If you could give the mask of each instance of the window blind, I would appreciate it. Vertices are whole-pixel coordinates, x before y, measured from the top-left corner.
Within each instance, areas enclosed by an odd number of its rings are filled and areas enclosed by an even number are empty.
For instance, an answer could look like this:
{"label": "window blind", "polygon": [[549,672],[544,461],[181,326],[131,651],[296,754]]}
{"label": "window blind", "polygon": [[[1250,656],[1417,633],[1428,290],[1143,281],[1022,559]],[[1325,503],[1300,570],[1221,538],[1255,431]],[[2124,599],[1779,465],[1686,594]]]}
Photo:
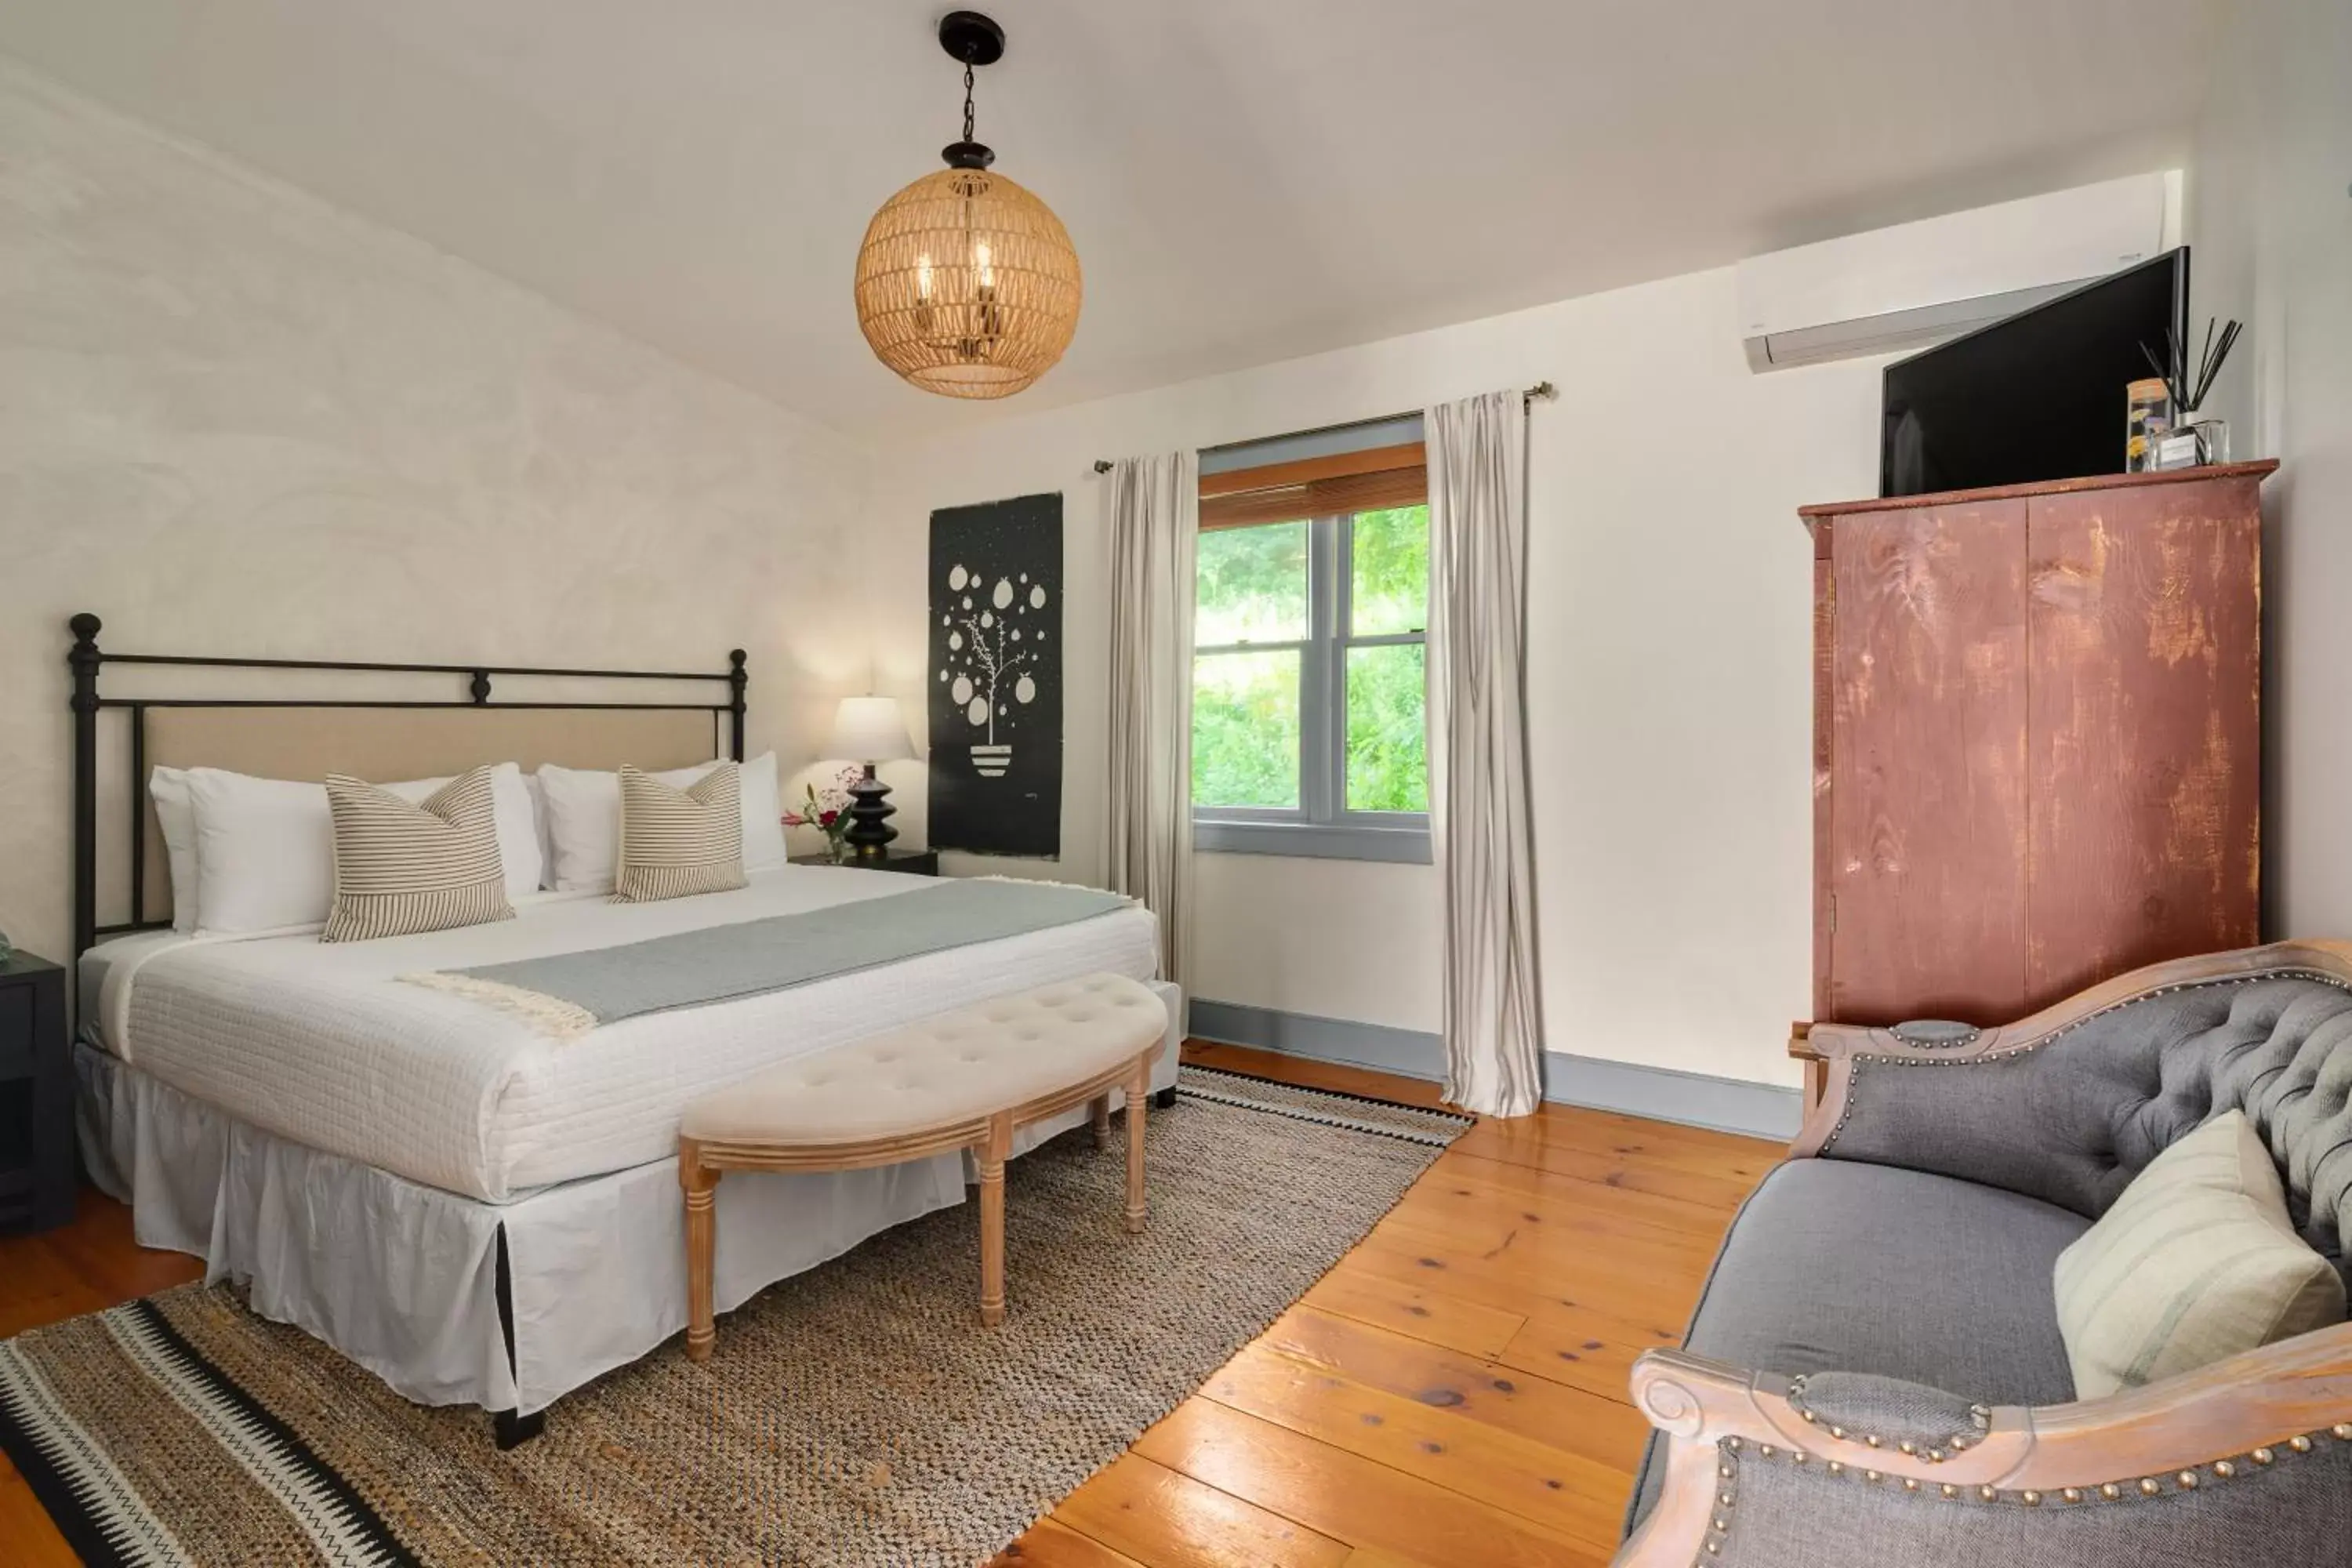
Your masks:
{"label": "window blind", "polygon": [[1200,526],[1205,531],[1421,504],[1428,498],[1424,444],[1416,441],[1200,476]]}

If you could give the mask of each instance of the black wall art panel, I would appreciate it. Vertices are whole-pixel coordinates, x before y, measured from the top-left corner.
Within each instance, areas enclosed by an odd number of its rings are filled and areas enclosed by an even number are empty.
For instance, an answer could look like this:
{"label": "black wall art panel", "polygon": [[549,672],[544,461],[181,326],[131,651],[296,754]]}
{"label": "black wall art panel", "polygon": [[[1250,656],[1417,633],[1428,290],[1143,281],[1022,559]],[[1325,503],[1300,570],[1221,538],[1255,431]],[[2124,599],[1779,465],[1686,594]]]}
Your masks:
{"label": "black wall art panel", "polygon": [[1058,858],[1063,746],[1062,616],[1062,496],[1056,493],[937,510],[931,516],[929,563],[929,840],[933,847],[1007,856]]}

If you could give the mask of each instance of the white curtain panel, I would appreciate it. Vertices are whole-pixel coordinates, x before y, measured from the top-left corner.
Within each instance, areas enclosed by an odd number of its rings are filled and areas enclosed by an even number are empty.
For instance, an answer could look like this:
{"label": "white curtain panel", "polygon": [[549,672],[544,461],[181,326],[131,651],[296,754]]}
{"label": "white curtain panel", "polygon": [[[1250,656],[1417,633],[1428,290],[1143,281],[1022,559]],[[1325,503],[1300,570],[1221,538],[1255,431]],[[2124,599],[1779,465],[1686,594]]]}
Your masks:
{"label": "white curtain panel", "polygon": [[1186,986],[1192,910],[1191,715],[1198,505],[1198,457],[1185,452],[1118,460],[1107,478],[1110,553],[1109,726],[1106,864],[1108,888],[1143,901],[1159,919],[1160,978]]}
{"label": "white curtain panel", "polygon": [[1525,703],[1526,537],[1526,409],[1522,395],[1514,389],[1431,407],[1424,418],[1430,500],[1428,663],[1429,783],[1433,854],[1444,906],[1443,1017],[1449,1100],[1483,1115],[1515,1116],[1531,1113],[1541,1100],[1541,1031],[1536,973],[1534,892]]}

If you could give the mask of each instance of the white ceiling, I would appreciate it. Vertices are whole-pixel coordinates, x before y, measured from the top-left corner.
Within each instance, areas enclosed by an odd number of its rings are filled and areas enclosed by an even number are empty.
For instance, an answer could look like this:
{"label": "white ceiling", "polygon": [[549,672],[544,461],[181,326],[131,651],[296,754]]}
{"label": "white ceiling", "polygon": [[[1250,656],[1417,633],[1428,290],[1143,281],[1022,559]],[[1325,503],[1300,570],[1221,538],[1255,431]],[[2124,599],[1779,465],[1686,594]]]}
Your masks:
{"label": "white ceiling", "polygon": [[824,422],[856,433],[939,425],[1164,384],[1717,264],[1749,253],[2179,161],[2200,94],[2206,0],[995,0],[1011,47],[979,85],[979,138],[1064,217],[1087,267],[1086,315],[1064,364],[1007,405],[959,405],[908,389],[869,357],[851,317],[850,268],[866,220],[885,195],[930,168],[958,129],[960,76],[931,38],[935,0],[14,0],[0,8],[0,47],[102,100],[440,246]]}

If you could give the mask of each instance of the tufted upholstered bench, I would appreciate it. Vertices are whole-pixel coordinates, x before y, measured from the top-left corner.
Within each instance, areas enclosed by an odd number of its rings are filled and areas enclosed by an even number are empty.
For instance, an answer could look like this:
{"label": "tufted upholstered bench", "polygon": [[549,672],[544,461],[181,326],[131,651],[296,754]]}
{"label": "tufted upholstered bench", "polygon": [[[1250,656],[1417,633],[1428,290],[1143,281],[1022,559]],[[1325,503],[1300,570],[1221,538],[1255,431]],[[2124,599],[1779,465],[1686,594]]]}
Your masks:
{"label": "tufted upholstered bench", "polygon": [[939,1015],[919,1023],[778,1065],[688,1105],[682,1118],[679,1155],[688,1259],[688,1357],[708,1360],[714,1340],[715,1187],[725,1170],[817,1172],[866,1169],[969,1148],[979,1170],[982,1241],[981,1318],[984,1326],[1001,1322],[1004,1309],[1003,1171],[1014,1130],[1087,1102],[1097,1148],[1108,1140],[1110,1093],[1123,1090],[1127,1108],[1126,1230],[1141,1231],[1145,1223],[1144,1132],[1151,1066],[1163,1046],[1167,1010],[1150,987],[1122,975],[1099,973]]}

